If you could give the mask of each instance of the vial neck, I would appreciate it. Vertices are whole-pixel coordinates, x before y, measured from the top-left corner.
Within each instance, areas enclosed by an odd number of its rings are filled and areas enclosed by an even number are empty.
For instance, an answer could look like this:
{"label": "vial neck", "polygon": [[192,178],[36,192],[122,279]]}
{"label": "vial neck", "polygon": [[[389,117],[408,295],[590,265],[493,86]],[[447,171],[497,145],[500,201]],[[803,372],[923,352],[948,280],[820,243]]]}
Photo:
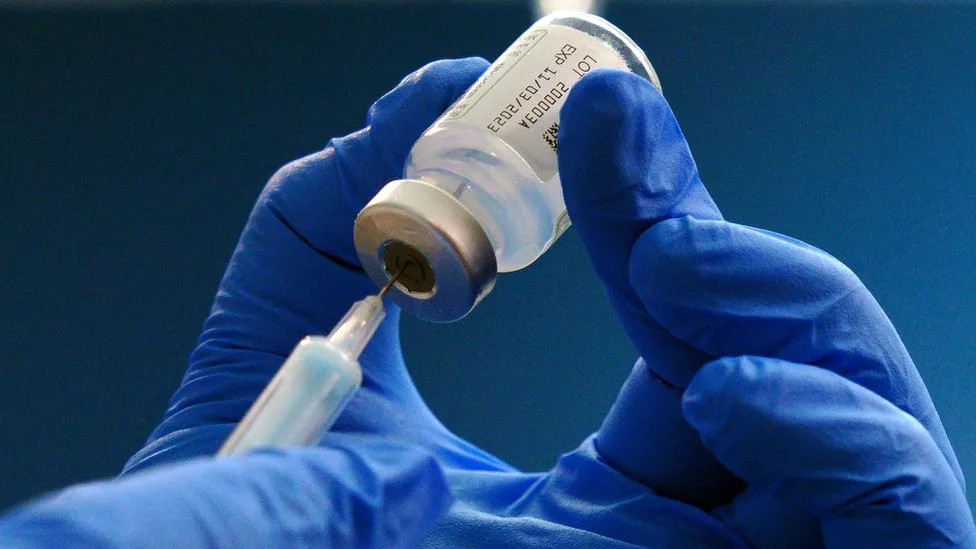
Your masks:
{"label": "vial neck", "polygon": [[474,184],[466,177],[448,169],[438,168],[433,168],[412,175],[411,178],[416,179],[439,188],[447,192],[470,212],[485,232],[497,257],[501,257],[505,244],[505,234],[502,225],[505,221],[499,219],[499,212],[503,210],[500,204],[494,208],[490,207],[498,201],[486,193],[478,186]]}

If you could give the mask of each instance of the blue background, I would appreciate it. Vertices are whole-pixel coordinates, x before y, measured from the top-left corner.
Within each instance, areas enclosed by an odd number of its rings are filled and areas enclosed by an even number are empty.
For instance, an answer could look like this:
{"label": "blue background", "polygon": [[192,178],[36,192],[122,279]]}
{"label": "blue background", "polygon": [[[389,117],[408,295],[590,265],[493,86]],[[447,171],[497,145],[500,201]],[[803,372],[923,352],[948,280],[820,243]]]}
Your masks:
{"label": "blue background", "polygon": [[[0,504],[6,506],[47,489],[115,473],[157,422],[180,377],[228,256],[258,191],[277,167],[361,126],[368,105],[412,69],[436,58],[479,54],[492,59],[531,23],[525,5],[452,5],[198,6],[58,12],[0,12],[0,376]],[[972,411],[976,388],[976,231],[974,187],[976,175],[976,6],[730,6],[719,7],[611,5],[607,15],[645,48],[695,152],[704,180],[729,219],[799,237],[836,255],[858,272],[894,321],[926,380],[971,483],[976,482],[976,433]],[[571,231],[531,268],[501,278],[493,294],[467,319],[449,326],[403,320],[404,345],[415,380],[433,409],[454,430],[522,468],[545,468],[598,425],[636,356],[614,319],[575,233]]]}

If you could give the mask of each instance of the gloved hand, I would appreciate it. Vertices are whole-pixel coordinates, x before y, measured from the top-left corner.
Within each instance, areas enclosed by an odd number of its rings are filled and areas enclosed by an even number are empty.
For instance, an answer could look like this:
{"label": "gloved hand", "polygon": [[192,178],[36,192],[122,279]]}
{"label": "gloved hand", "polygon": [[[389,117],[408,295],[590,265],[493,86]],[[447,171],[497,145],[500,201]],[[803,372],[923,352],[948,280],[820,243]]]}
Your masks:
{"label": "gloved hand", "polygon": [[387,302],[387,317],[360,358],[364,381],[320,449],[301,449],[209,460],[140,472],[152,466],[213,455],[303,336],[327,333],[353,302],[377,290],[359,267],[352,241],[353,220],[360,209],[386,182],[400,177],[407,152],[417,138],[489,65],[482,59],[435,62],[411,75],[370,109],[365,129],[332,141],[323,151],[291,163],[276,174],[259,197],[226,272],[183,381],[163,419],[142,450],[130,459],[120,481],[79,487],[26,506],[0,519],[0,545],[7,547],[18,543],[42,546],[95,545],[182,547],[269,547],[276,546],[393,547],[412,546],[442,515],[451,498],[441,467],[477,474],[482,471],[512,471],[509,466],[452,435],[437,421],[419,397],[406,372],[398,341],[398,309]]}
{"label": "gloved hand", "polygon": [[[408,149],[424,129],[488,66],[484,59],[435,63],[412,75],[372,107],[366,129],[330,143],[326,150],[288,165],[277,174],[261,194],[231,260],[183,382],[163,420],[144,448],[130,460],[120,481],[81,486],[14,511],[0,521],[0,546],[26,545],[37,546],[279,547],[412,547],[440,517],[452,499],[439,463],[458,463],[471,468],[500,468],[504,465],[452,436],[431,416],[408,379],[397,341],[398,313],[394,307],[360,360],[364,368],[364,384],[321,448],[279,451],[214,460],[206,459],[134,474],[153,465],[214,454],[299,340],[306,335],[327,333],[352,302],[376,290],[359,268],[352,246],[352,225],[356,213],[384,182],[399,176]],[[436,446],[439,462],[430,456]]]}
{"label": "gloved hand", "polygon": [[110,547],[126,548],[149,547],[171,548],[200,547],[413,547],[430,529],[452,501],[442,470],[429,454],[417,448],[356,435],[335,434],[324,447],[266,451],[225,459],[203,458],[133,474],[116,481],[82,484],[17,509],[0,519],[0,548],[13,549],[22,547],[79,548]]}
{"label": "gloved hand", "polygon": [[[961,538],[972,530],[949,448],[927,396],[894,334],[862,286],[837,287],[857,280],[828,256],[792,241],[724,222],[698,180],[690,154],[666,104],[646,83],[620,73],[596,72],[574,88],[561,115],[560,169],[570,212],[631,338],[647,361],[639,361],[600,431],[543,473],[521,473],[451,434],[428,411],[407,376],[397,338],[398,311],[393,306],[362,358],[364,383],[327,437],[326,448],[340,446],[373,460],[375,449],[417,444],[442,466],[456,501],[422,543],[430,547],[744,547],[744,541],[776,544],[792,532],[816,546],[834,517],[881,530],[894,526],[869,514],[879,508],[904,519],[919,540],[932,533]],[[306,334],[327,332],[353,301],[376,290],[359,268],[352,244],[352,218],[382,185],[399,176],[409,147],[420,134],[488,65],[480,59],[435,63],[410,76],[372,107],[366,129],[332,141],[325,151],[290,164],[276,174],[259,199],[227,271],[183,383],[146,447],[130,460],[126,472],[215,452],[298,340]],[[239,545],[270,546],[291,532],[325,520],[359,529],[324,505],[288,505],[306,489],[279,469],[257,466],[261,455],[228,458],[224,467],[239,467],[238,481],[223,487],[203,472],[184,484],[152,482],[130,504],[147,506],[145,522],[180,523],[200,534],[179,540],[180,546],[217,546],[255,520],[270,526]],[[865,421],[864,402],[874,402],[876,414],[901,414],[891,430],[916,420],[918,428],[903,431],[939,449],[935,456],[840,436],[856,430],[833,414],[856,408],[860,435],[878,426]],[[410,505],[390,507],[389,524],[406,524],[402,544],[437,518],[436,480],[429,495],[419,489],[391,499],[416,502],[411,515],[400,516]],[[734,426],[778,449],[798,449],[797,436],[810,436],[809,460],[821,468],[801,469],[798,456],[765,466],[734,445],[745,437]],[[713,362],[716,357],[751,353],[833,368],[854,382],[811,366],[793,366],[812,375],[794,376],[781,364],[749,370],[749,362]],[[123,521],[89,514],[69,501],[52,515],[82,516],[107,539],[127,539]],[[898,472],[895,463],[875,464],[881,450],[892,448],[918,483],[873,483]],[[331,468],[335,494],[363,479],[376,480],[366,469]],[[901,486],[900,498],[846,497],[842,506],[817,505],[836,493],[833,482],[850,487],[848,494],[890,494]],[[777,402],[788,386],[799,391],[788,414]],[[354,531],[344,539],[361,546],[384,544]],[[239,490],[262,508],[230,505]],[[830,420],[830,430],[809,432],[810,418]],[[733,376],[750,381],[716,393],[714,389]],[[821,400],[832,404],[825,415],[805,403]],[[148,523],[141,541],[151,545],[158,532]],[[917,417],[885,407],[883,396]],[[705,509],[734,496],[735,500],[710,514]],[[810,482],[798,489],[793,484],[805,472]],[[700,370],[683,399],[680,389]],[[323,467],[341,457],[321,454]],[[281,512],[279,530],[267,519]],[[247,479],[260,487],[250,497]],[[872,540],[840,540],[862,546]],[[296,535],[286,545],[305,545]],[[229,520],[216,516],[230,508]]]}
{"label": "gloved hand", "polygon": [[[939,418],[915,366],[883,311],[857,277],[834,257],[792,238],[724,221],[700,180],[685,140],[664,98],[645,80],[617,71],[595,71],[574,88],[560,114],[560,168],[568,210],[623,325],[642,357],[595,440],[596,451],[612,466],[663,495],[709,507],[733,499],[712,512],[754,547],[976,547],[972,516],[965,501],[963,476]],[[711,454],[745,483],[745,488],[711,459]]]}

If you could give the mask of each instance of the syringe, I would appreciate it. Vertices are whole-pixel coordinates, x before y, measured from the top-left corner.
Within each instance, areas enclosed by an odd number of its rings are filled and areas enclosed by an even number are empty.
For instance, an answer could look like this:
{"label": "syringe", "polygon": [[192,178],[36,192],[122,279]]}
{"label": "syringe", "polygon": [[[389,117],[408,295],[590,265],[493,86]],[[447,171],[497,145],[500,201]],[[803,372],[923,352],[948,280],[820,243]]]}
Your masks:
{"label": "syringe", "polygon": [[362,381],[362,373],[358,358],[385,316],[382,298],[399,277],[393,276],[377,295],[369,296],[355,303],[327,336],[306,336],[295,348],[218,452],[217,456],[236,454],[260,447],[311,446],[319,443]]}

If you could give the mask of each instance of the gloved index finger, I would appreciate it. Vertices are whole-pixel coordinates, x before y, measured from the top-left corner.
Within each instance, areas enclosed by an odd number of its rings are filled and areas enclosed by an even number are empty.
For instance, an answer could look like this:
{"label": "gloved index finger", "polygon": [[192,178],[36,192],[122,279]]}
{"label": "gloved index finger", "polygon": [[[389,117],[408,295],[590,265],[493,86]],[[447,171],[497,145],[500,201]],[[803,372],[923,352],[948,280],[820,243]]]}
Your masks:
{"label": "gloved index finger", "polygon": [[[714,357],[749,354],[775,357],[828,368],[874,391],[917,418],[931,433],[962,484],[961,472],[933,404],[906,350],[878,304],[851,271],[829,255],[792,239],[725,222],[701,182],[687,143],[668,105],[654,87],[638,77],[614,71],[596,71],[576,85],[562,109],[559,140],[560,171],[567,208],[626,331],[654,375],[677,389],[685,387],[698,369]],[[629,473],[653,485],[669,480],[663,477],[668,466],[706,450],[688,445],[660,451],[653,458],[664,465],[654,470],[623,450],[632,446],[622,433],[637,438],[654,436],[653,420],[635,418],[604,433],[621,433],[613,438],[618,460]],[[629,415],[618,410],[607,419],[619,421]],[[618,406],[635,400],[621,397]]]}
{"label": "gloved index finger", "polygon": [[[916,420],[876,394],[825,369],[761,357],[724,358],[703,367],[688,387],[683,401],[685,414],[720,460],[750,483],[750,490],[716,513],[755,547],[880,547],[969,547],[976,543],[976,530],[963,494],[949,466],[930,436]],[[780,509],[793,510],[792,530],[783,530],[769,520]]]}
{"label": "gloved index finger", "polygon": [[[378,100],[370,111],[367,127],[346,137],[332,140],[324,151],[289,164],[275,175],[257,202],[229,264],[180,388],[174,393],[163,421],[149,439],[154,449],[163,440],[171,458],[216,450],[218,431],[205,427],[239,421],[296,345],[304,336],[328,333],[352,303],[377,290],[360,269],[353,245],[353,222],[358,211],[384,183],[399,177],[412,142],[488,67],[484,59],[472,58],[434,62],[404,79],[399,86]],[[393,307],[359,360],[363,370],[363,385],[335,427],[347,431],[397,433],[409,438],[408,431],[433,432],[448,436],[423,403],[407,373],[399,346],[397,327],[398,309]],[[161,451],[145,449],[138,457],[156,461]],[[431,436],[421,438],[432,446],[440,442]]]}
{"label": "gloved index finger", "polygon": [[[844,264],[818,249],[786,237],[732,223],[684,217],[659,223],[642,235],[635,246],[631,260],[630,278],[646,310],[670,333],[691,346],[714,356],[760,355],[821,367],[836,373],[876,393],[915,417],[931,434],[962,483],[962,474],[941,422],[917,369],[887,316],[861,281]],[[695,370],[669,372],[684,385]]]}
{"label": "gloved index finger", "polygon": [[261,197],[296,233],[314,248],[356,267],[359,263],[352,244],[353,221],[360,210],[387,182],[401,178],[408,152],[425,129],[469,86],[484,72],[489,63],[480,57],[435,61],[408,75],[393,89],[377,100],[369,109],[365,127],[344,137],[332,139],[324,151],[289,163],[276,174]]}

